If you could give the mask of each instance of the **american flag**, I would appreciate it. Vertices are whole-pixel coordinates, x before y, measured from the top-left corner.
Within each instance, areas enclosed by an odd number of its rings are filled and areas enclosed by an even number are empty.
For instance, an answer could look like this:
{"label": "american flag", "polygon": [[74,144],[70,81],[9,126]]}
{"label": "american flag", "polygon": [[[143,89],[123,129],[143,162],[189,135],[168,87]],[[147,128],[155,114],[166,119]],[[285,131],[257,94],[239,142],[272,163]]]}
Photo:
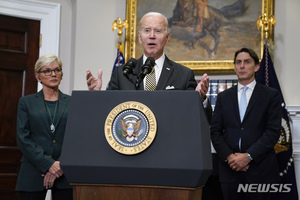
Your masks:
{"label": "american flag", "polygon": [[124,46],[120,40],[117,45],[117,57],[116,57],[114,65],[112,71],[113,72],[117,66],[124,65],[125,63],[123,53]]}
{"label": "american flag", "polygon": [[256,80],[257,82],[268,86],[277,89],[280,93],[281,98],[282,114],[282,122],[281,135],[278,142],[274,147],[277,155],[278,164],[280,172],[281,184],[291,184],[291,191],[286,193],[281,193],[274,195],[274,198],[282,200],[298,200],[298,195],[295,175],[292,143],[292,135],[290,126],[290,122],[287,111],[286,106],[279,83],[277,77],[273,64],[272,60],[269,53],[268,45],[267,40],[264,47],[263,57],[260,64],[260,68],[256,74]]}

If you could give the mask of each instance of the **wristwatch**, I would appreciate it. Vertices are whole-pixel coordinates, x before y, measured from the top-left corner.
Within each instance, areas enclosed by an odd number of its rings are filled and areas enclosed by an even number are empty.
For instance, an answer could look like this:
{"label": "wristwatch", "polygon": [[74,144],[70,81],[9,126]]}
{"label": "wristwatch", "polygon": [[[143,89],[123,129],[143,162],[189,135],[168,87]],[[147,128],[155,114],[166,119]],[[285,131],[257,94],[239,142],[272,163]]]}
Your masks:
{"label": "wristwatch", "polygon": [[253,159],[249,153],[247,153],[247,155],[248,159],[253,160]]}

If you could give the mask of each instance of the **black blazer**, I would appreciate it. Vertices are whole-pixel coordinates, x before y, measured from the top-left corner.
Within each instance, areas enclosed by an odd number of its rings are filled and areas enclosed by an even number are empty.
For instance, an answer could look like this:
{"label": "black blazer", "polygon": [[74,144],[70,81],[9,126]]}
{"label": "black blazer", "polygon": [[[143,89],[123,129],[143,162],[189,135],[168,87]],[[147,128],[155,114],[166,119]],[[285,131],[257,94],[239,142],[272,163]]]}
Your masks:
{"label": "black blazer", "polygon": [[[175,90],[193,90],[197,87],[197,83],[194,77],[194,74],[192,70],[184,66],[169,60],[166,55],[160,78],[157,85],[157,90],[165,90],[168,86],[172,87],[173,86]],[[126,78],[123,74],[123,66],[118,66],[114,71],[111,77],[108,88],[110,90],[135,90],[135,85]],[[135,71],[138,75],[141,71],[141,68],[143,64],[143,56],[137,60],[136,68],[135,66]],[[144,90],[143,81],[139,86],[139,90]],[[136,82],[136,77],[131,77],[134,82]]]}
{"label": "black blazer", "polygon": [[[40,92],[20,98],[18,106],[17,123],[17,143],[23,155],[21,161],[21,165],[15,190],[32,192],[35,191],[41,191],[45,189],[43,182],[44,178],[40,174],[45,174],[54,162],[58,160],[60,156],[65,132],[70,102],[70,96],[59,92],[58,114],[57,116],[59,121],[54,134],[50,130],[50,125],[47,116],[47,111],[45,107],[43,91],[41,90]],[[55,180],[54,185],[59,189],[64,189],[71,188],[64,175]]]}
{"label": "black blazer", "polygon": [[[242,124],[240,121],[237,92],[237,86],[228,89],[218,95],[211,126],[211,140],[220,160],[219,167],[221,182],[234,182],[242,173],[250,183],[271,183],[279,181],[279,171],[277,166],[276,155],[274,147],[279,138],[281,129],[281,109],[279,92],[272,88],[257,83],[255,87],[250,100]],[[247,172],[236,172],[231,169],[225,161],[228,155],[235,152],[250,153],[253,159]],[[239,138],[241,138],[241,152],[239,149]]]}
{"label": "black blazer", "polygon": [[[165,59],[162,71],[157,85],[156,90],[166,90],[169,88],[173,88],[173,90],[195,90],[197,83],[194,77],[194,73],[191,69],[172,61],[165,55]],[[123,66],[119,66],[113,72],[108,86],[108,90],[136,90],[135,86],[136,78],[135,76],[131,76],[133,83],[128,80],[123,74]],[[211,122],[212,110],[209,100],[207,106],[208,107],[204,108],[208,122],[209,123]],[[135,73],[138,74],[141,72],[141,68],[143,64],[143,56],[137,60],[137,63],[135,69]],[[139,90],[144,90],[143,82],[141,82],[139,86]]]}

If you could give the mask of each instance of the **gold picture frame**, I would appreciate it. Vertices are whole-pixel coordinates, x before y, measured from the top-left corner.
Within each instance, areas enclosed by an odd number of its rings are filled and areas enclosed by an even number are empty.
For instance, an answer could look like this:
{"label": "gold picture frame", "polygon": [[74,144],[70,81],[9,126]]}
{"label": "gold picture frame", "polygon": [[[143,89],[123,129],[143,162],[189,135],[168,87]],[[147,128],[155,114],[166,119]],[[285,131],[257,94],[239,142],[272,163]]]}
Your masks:
{"label": "gold picture frame", "polygon": [[[127,0],[126,5],[126,17],[128,24],[128,28],[126,29],[125,44],[125,60],[127,61],[131,58],[137,58],[142,55],[136,55],[138,43],[137,34],[137,26],[139,22],[140,17],[137,12],[143,10],[138,7],[144,4],[148,1],[153,4],[151,8],[144,9],[147,11],[154,11],[161,12],[152,7],[165,1],[163,0]],[[233,49],[233,47],[230,53],[231,57],[227,59],[215,59],[210,57],[205,60],[177,60],[175,59],[167,53],[170,58],[183,65],[192,69],[196,73],[194,74],[211,73],[221,74],[228,73],[233,73],[234,71],[233,58],[234,52],[239,48]],[[252,19],[251,26],[255,26],[257,34],[256,44],[256,51],[262,58],[263,52],[263,46],[265,42],[263,28],[259,30],[257,27],[257,20],[259,15],[256,20]],[[260,10],[257,10],[258,16],[261,10],[261,16],[265,14],[269,15],[273,15],[274,11],[274,0],[255,0],[261,2],[261,6]],[[273,28],[271,25],[268,31],[269,40],[273,40]],[[228,3],[235,1],[233,0],[221,0],[224,2],[228,1]],[[226,45],[226,52],[229,47],[231,45]],[[174,0],[174,2],[181,1],[179,0]],[[171,40],[172,38],[172,30],[171,32]],[[169,0],[165,2],[171,2]],[[174,7],[169,9],[174,9]],[[164,14],[163,12],[160,13]]]}

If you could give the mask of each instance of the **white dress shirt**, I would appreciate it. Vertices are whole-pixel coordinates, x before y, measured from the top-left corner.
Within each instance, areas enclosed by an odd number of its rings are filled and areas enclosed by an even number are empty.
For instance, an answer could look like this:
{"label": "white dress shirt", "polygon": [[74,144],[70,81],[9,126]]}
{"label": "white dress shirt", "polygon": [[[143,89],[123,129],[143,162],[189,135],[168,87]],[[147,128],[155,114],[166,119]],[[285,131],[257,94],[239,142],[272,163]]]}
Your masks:
{"label": "white dress shirt", "polygon": [[[251,84],[245,85],[249,88],[246,90],[247,106],[248,104],[250,99],[253,92],[254,88],[256,84],[256,80],[254,79],[255,80],[250,83]],[[244,87],[242,84],[238,83],[238,103],[240,103],[240,101],[241,95],[243,91],[243,87]]]}

